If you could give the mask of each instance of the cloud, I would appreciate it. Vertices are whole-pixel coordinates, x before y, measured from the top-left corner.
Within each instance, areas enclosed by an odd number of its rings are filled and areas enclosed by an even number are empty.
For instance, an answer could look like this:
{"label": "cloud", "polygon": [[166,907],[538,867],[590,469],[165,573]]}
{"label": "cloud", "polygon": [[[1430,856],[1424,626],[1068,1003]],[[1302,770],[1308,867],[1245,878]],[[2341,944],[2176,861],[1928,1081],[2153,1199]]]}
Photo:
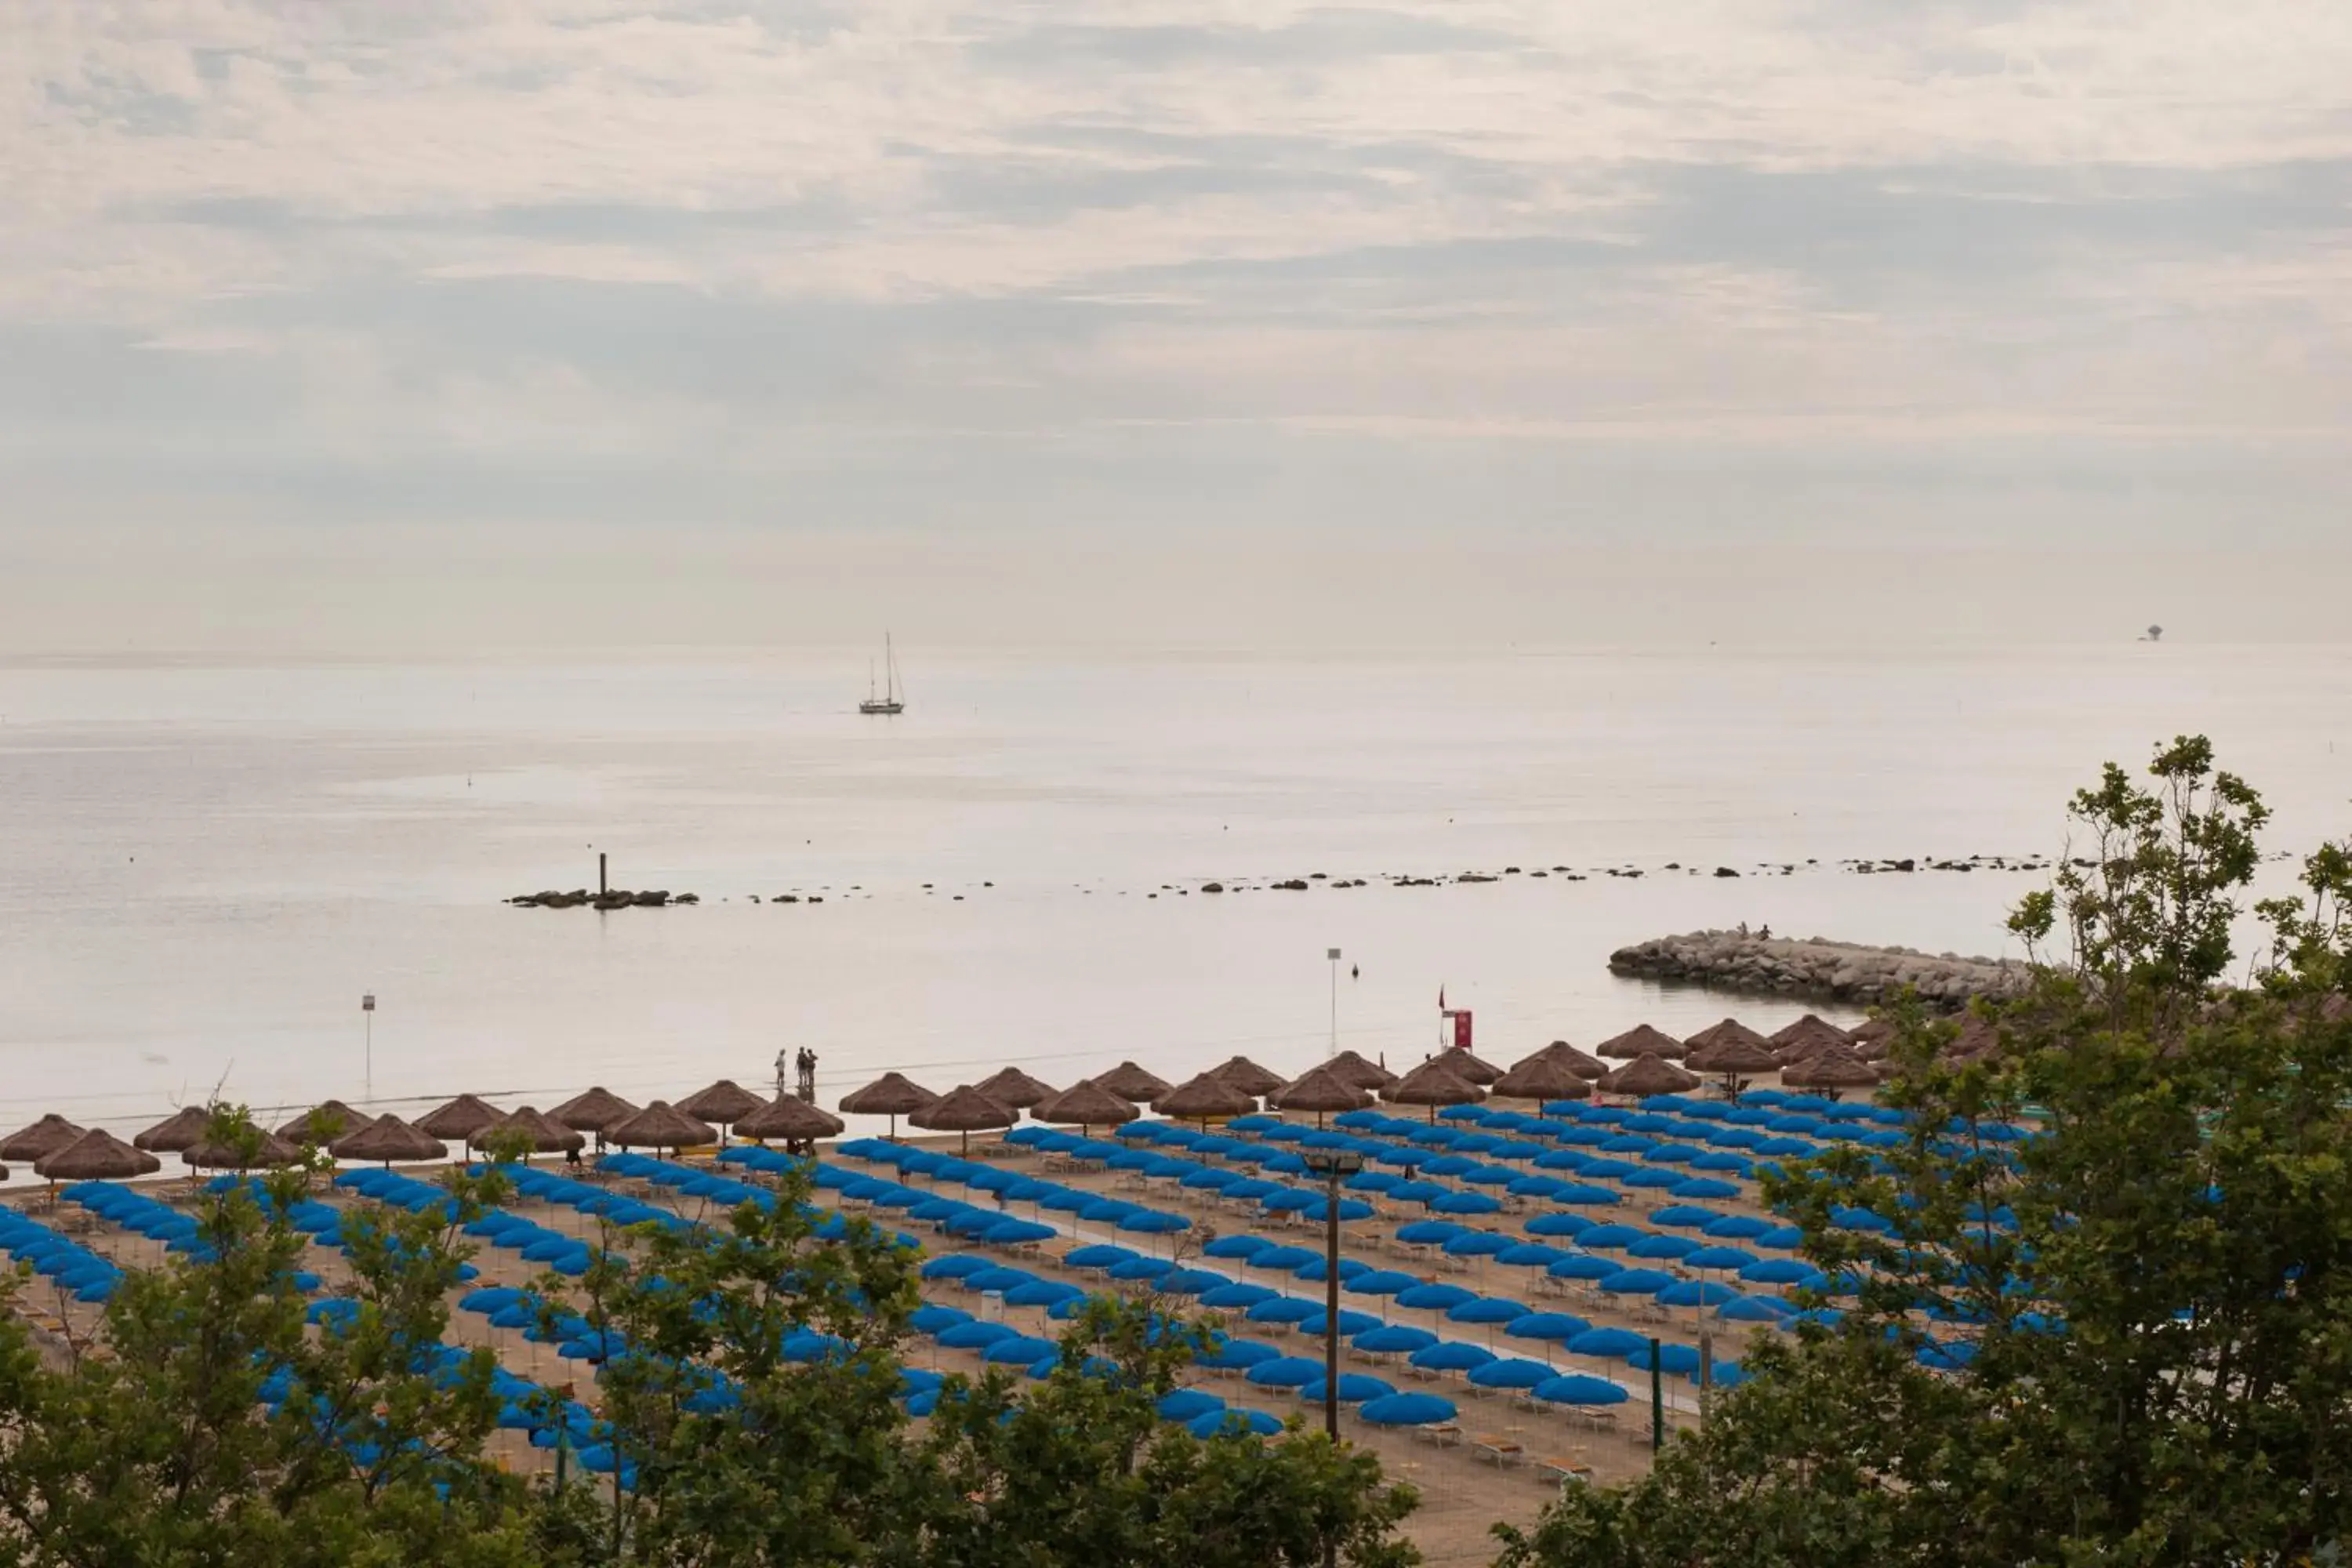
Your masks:
{"label": "cloud", "polygon": [[2137,465],[2168,453],[2315,500],[2339,477],[2321,437],[2352,414],[2352,130],[2339,66],[2352,55],[2352,10],[2294,0],[1693,0],[1651,6],[1422,0],[1333,6],[1279,0],[625,4],[620,0],[433,0],[370,11],[261,0],[99,6],[15,6],[0,100],[13,154],[0,205],[0,475],[57,516],[173,509],[175,495],[318,509],[624,510],[667,489],[714,513],[755,513],[782,473],[828,516],[918,511],[901,474],[1036,474],[1039,502],[1097,517],[1119,465],[1273,515],[1318,506],[1307,479],[1378,510],[1335,468],[1472,476],[1490,513],[1537,519],[1569,473],[1682,452],[1755,476],[1847,475],[1848,502],[1765,499],[1790,527],[1882,494],[1872,452],[1951,473],[2037,472],[2082,498],[2084,528],[2126,526]]}

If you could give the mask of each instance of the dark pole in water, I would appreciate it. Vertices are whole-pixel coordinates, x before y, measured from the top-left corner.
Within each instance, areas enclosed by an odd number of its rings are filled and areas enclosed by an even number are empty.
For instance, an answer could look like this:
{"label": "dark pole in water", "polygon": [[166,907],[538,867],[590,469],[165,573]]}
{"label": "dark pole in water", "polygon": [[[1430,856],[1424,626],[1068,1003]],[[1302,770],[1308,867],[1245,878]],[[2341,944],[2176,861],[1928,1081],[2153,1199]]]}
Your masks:
{"label": "dark pole in water", "polygon": [[604,852],[599,852],[599,898],[605,897],[608,892],[607,868],[607,855]]}

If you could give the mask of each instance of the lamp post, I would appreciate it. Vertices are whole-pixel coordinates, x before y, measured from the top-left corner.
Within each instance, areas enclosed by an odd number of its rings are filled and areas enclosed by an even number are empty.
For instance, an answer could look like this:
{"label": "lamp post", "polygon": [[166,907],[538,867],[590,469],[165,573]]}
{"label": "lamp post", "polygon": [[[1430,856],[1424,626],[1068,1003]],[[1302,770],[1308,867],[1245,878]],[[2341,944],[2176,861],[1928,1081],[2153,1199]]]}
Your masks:
{"label": "lamp post", "polygon": [[1334,946],[1327,949],[1327,958],[1330,966],[1330,1044],[1327,1058],[1336,1058],[1339,1050],[1337,1028],[1337,969],[1342,956],[1341,948]]}
{"label": "lamp post", "polygon": [[372,1074],[372,1034],[373,1017],[376,1008],[376,998],[373,993],[365,993],[361,1005],[363,1016],[364,1097],[371,1103],[373,1099]]}
{"label": "lamp post", "polygon": [[1365,1156],[1350,1149],[1301,1150],[1301,1158],[1310,1173],[1324,1178],[1326,1185],[1326,1247],[1327,1284],[1325,1425],[1327,1433],[1335,1442],[1338,1436],[1339,1382],[1339,1252],[1341,1185],[1345,1179],[1363,1170]]}

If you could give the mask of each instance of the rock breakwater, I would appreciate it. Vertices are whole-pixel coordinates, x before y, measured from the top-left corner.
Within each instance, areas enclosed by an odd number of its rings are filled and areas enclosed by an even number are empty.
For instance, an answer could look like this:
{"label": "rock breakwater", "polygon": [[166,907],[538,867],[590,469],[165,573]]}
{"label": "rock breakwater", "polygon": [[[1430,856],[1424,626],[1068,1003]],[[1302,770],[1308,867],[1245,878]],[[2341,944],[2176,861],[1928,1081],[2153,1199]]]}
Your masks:
{"label": "rock breakwater", "polygon": [[1620,948],[1608,960],[1612,973],[1663,982],[1864,1005],[1891,1001],[1910,989],[1933,1006],[1956,1009],[1978,994],[1999,998],[2019,994],[2029,973],[2021,963],[1830,941],[1816,937],[1799,940],[1711,930],[1653,939]]}

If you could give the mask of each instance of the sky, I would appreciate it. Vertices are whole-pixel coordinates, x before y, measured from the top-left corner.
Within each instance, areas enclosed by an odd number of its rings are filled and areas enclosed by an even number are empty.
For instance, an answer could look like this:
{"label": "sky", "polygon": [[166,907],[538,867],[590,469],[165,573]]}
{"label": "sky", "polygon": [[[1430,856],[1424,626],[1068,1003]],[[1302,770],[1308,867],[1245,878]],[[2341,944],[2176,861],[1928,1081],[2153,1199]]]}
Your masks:
{"label": "sky", "polygon": [[0,651],[535,642],[598,624],[647,643],[861,637],[884,620],[951,638],[1620,638],[1837,621],[1879,637],[1930,623],[2044,628],[2093,604],[2101,633],[2158,618],[2222,638],[2346,637],[2336,595],[2352,559],[2352,8],[2331,0],[1397,0],[1356,5],[907,0],[643,5],[594,1],[8,0],[0,40]]}

